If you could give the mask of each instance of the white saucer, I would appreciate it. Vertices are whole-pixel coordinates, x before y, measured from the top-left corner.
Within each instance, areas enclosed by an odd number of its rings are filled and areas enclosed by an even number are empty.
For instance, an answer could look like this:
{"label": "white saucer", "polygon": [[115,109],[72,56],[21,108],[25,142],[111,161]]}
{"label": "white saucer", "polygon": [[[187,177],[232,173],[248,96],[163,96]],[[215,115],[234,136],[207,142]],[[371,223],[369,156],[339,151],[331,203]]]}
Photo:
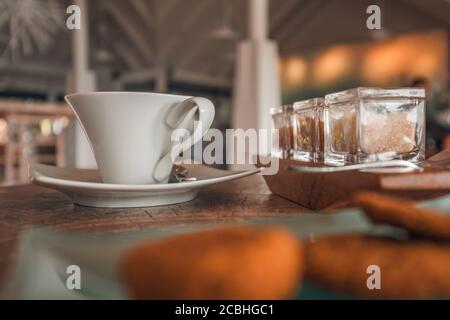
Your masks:
{"label": "white saucer", "polygon": [[75,204],[93,207],[125,208],[130,207],[147,207],[174,204],[189,201],[195,198],[202,187],[237,179],[258,173],[259,169],[243,171],[232,171],[216,169],[202,165],[183,165],[188,170],[187,177],[195,177],[197,181],[191,181],[161,184],[139,185],[112,184],[102,183],[98,170],[66,168],[40,164],[30,164],[30,179],[32,183],[57,190],[69,196]]}

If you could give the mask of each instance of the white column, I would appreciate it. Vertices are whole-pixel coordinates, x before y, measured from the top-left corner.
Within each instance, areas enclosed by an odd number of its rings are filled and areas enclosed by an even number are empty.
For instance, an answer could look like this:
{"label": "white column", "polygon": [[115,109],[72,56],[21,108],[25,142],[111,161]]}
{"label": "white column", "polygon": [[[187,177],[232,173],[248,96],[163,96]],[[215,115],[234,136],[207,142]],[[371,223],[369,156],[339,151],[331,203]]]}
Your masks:
{"label": "white column", "polygon": [[233,108],[232,127],[237,128],[249,129],[247,128],[268,129],[272,127],[271,123],[270,108],[281,104],[281,94],[278,67],[278,51],[276,42],[268,40],[268,26],[269,4],[267,0],[249,0],[249,18],[248,16],[249,39],[242,41],[238,44],[236,55],[235,76],[233,87]]}
{"label": "white column", "polygon": [[248,27],[249,29],[249,38],[252,40],[267,40],[268,28],[268,0],[249,0],[249,23]]}
{"label": "white column", "polygon": [[[77,30],[72,30],[72,71],[68,78],[67,91],[71,93],[80,92],[91,92],[96,90],[96,78],[94,72],[89,70],[89,16],[87,0],[74,0],[75,4],[79,6],[81,10],[81,29]],[[80,125],[77,122],[71,133],[72,137],[74,153],[70,162],[77,167],[82,168],[96,168],[96,163],[90,145]]]}

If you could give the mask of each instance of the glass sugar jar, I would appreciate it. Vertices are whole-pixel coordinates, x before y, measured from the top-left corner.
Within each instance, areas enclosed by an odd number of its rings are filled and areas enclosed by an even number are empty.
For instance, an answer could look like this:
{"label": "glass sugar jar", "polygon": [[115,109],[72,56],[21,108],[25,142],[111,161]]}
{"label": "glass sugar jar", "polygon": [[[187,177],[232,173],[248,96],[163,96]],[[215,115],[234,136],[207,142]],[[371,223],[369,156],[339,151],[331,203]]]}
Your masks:
{"label": "glass sugar jar", "polygon": [[324,98],[314,98],[307,100],[301,101],[294,103],[293,108],[294,112],[293,116],[294,138],[294,159],[302,161],[318,161],[323,160],[324,150]]}
{"label": "glass sugar jar", "polygon": [[288,104],[270,109],[271,112],[273,125],[273,128],[277,130],[278,134],[272,136],[272,156],[280,158],[288,158],[292,156],[294,144],[294,140],[292,122],[293,107],[292,104]]}
{"label": "glass sugar jar", "polygon": [[395,88],[389,89],[360,87],[327,95],[325,99],[326,106],[325,147],[325,163],[339,165],[349,163],[360,163],[376,161],[383,161],[397,159],[407,160],[418,163],[424,160],[425,156],[425,90],[420,88]]}

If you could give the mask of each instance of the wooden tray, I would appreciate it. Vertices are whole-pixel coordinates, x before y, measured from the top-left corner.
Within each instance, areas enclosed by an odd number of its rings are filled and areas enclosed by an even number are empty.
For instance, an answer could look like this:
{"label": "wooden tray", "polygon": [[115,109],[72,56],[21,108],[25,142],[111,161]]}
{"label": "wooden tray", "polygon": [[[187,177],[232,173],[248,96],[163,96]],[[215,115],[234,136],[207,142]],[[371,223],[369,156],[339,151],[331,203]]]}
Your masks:
{"label": "wooden tray", "polygon": [[[370,190],[418,200],[429,199],[450,193],[450,170],[446,169],[433,167],[427,168],[422,172],[397,173],[393,174],[361,172],[355,171],[328,173],[300,173],[287,170],[290,165],[310,165],[312,164],[289,159],[279,159],[279,172],[274,175],[264,175],[264,179],[273,193],[290,200],[310,209],[319,210],[331,207],[345,206],[353,193],[362,190]],[[262,163],[267,163],[266,159]]]}

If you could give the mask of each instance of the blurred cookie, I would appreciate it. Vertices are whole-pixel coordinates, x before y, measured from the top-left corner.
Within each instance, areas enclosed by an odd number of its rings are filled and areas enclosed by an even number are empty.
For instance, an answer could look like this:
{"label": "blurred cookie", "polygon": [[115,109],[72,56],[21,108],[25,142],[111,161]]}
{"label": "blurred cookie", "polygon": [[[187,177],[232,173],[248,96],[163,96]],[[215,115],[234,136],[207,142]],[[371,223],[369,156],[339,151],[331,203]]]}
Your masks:
{"label": "blurred cookie", "polygon": [[[376,238],[357,236],[340,236],[325,238],[305,245],[305,261],[306,267],[305,278],[325,288],[339,292],[344,292],[362,297],[397,298],[435,298],[450,297],[450,279],[449,275],[450,261],[450,247],[424,242],[416,242],[406,243]],[[380,267],[381,290],[376,289],[368,290],[367,281],[373,271],[368,272],[368,267],[372,265]]]}
{"label": "blurred cookie", "polygon": [[372,221],[379,223],[388,224],[406,229],[413,233],[418,235],[431,237],[439,239],[450,239],[450,216],[433,210],[417,207],[415,203],[404,199],[387,196],[372,192],[358,192],[352,199],[352,204],[359,207],[363,208],[365,212]]}
{"label": "blurred cookie", "polygon": [[300,283],[303,268],[302,247],[293,234],[280,228],[265,228],[237,227],[212,230],[176,236],[156,241],[143,242],[128,250],[122,260],[121,273],[132,298],[143,299],[277,299],[288,298],[294,295]]}

